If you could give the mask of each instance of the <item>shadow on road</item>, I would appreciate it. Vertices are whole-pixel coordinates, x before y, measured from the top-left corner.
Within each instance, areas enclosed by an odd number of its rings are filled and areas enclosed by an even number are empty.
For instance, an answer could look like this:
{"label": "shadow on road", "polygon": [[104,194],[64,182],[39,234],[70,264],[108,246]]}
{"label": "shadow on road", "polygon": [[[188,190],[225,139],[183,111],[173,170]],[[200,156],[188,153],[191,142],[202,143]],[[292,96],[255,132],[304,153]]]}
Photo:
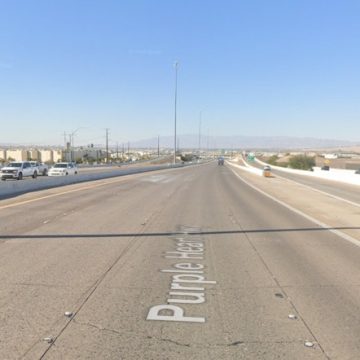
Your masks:
{"label": "shadow on road", "polygon": [[0,235],[0,240],[15,239],[49,239],[72,238],[107,238],[130,237],[166,237],[186,235],[187,236],[192,236],[223,235],[246,234],[269,233],[303,232],[319,232],[335,230],[360,230],[360,226],[356,226],[352,227],[330,227],[324,228],[320,227],[300,228],[277,228],[273,229],[231,230],[208,231],[170,232],[137,233],[115,233],[93,234],[61,234],[17,235]]}

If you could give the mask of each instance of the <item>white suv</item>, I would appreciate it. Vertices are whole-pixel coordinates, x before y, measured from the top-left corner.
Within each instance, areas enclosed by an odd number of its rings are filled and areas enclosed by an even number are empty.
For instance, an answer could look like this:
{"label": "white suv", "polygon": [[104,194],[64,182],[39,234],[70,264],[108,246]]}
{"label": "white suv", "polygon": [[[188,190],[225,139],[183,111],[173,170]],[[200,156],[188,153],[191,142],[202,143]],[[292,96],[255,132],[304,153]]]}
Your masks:
{"label": "white suv", "polygon": [[30,162],[26,161],[21,161],[19,162],[10,162],[9,164],[2,168],[0,172],[1,180],[12,179],[22,180],[24,176],[25,177],[31,177],[36,178],[38,174],[38,169],[30,164]]}

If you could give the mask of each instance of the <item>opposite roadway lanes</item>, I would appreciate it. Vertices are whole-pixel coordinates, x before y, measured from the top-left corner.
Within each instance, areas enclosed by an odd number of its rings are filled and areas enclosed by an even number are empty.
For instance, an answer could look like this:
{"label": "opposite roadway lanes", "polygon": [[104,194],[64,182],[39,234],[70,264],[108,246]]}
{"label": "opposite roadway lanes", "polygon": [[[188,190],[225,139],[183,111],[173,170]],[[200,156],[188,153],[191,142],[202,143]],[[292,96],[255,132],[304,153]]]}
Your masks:
{"label": "opposite roadway lanes", "polygon": [[[295,213],[241,181],[243,175],[250,183],[253,176],[237,170],[240,179],[229,166],[210,164],[124,176],[41,191],[0,201],[0,359],[288,359],[358,359],[360,351],[360,248],[334,233]],[[266,179],[253,177],[260,185],[266,186]]]}
{"label": "opposite roadway lanes", "polygon": [[[349,201],[355,201],[360,203],[360,197],[359,186],[320,178],[314,177],[303,176],[275,169],[272,166],[272,172],[275,176],[285,178],[296,182],[333,195],[338,196],[345,199]],[[256,162],[252,162],[251,166],[262,169],[264,166]]]}
{"label": "opposite roadway lanes", "polygon": [[15,180],[0,181],[0,200],[23,194],[30,192],[83,182],[115,177],[119,176],[163,169],[171,167],[179,167],[187,165],[177,164],[175,166],[171,164],[159,164],[148,162],[144,162],[142,163],[127,164],[120,166],[115,165],[109,166],[105,166],[83,167],[78,170],[78,174],[74,176],[39,176],[35,179],[30,178],[32,177],[25,178],[21,181]]}

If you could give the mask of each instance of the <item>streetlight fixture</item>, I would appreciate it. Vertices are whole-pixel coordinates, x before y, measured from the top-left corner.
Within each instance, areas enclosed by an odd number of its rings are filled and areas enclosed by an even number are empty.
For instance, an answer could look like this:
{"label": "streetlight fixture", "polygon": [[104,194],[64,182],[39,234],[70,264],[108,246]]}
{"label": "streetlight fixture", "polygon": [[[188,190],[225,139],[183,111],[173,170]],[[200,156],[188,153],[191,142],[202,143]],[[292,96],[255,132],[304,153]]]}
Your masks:
{"label": "streetlight fixture", "polygon": [[[70,161],[73,161],[74,142],[74,136],[78,130],[82,129],[83,128],[85,127],[79,127],[73,131],[69,136],[70,148]],[[74,159],[75,161],[75,157],[74,155]]]}
{"label": "streetlight fixture", "polygon": [[175,166],[176,162],[176,154],[177,136],[177,82],[178,64],[179,64],[177,60],[174,64],[175,70],[175,88],[174,111],[174,159],[173,161]]}
{"label": "streetlight fixture", "polygon": [[74,146],[74,136],[77,132],[77,131],[81,129],[85,129],[85,127],[79,127],[73,131],[70,135],[70,144],[73,148]]}

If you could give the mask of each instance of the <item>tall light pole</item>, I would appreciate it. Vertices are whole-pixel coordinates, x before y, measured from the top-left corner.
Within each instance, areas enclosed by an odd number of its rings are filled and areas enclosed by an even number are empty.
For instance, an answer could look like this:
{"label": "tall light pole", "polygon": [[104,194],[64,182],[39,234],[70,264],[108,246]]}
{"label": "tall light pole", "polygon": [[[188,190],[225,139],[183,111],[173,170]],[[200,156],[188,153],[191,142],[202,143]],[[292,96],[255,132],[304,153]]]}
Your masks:
{"label": "tall light pole", "polygon": [[70,135],[70,143],[71,147],[74,147],[74,138],[75,134],[79,131],[78,130],[86,128],[84,127],[79,127],[73,131]]}
{"label": "tall light pole", "polygon": [[69,160],[70,144],[69,142],[68,144],[67,137],[67,133],[65,132],[63,133],[64,139],[64,160],[67,161]]}
{"label": "tall light pole", "polygon": [[[74,137],[78,130],[83,129],[85,128],[83,127],[78,127],[78,128],[74,130],[70,135],[69,133],[70,150],[70,161],[73,161],[73,151],[75,151],[74,146]],[[74,160],[76,161],[75,157],[75,153],[74,156]]]}
{"label": "tall light pole", "polygon": [[173,161],[175,165],[176,163],[176,154],[177,136],[177,80],[178,66],[178,62],[177,60],[174,64],[175,70],[175,88],[174,111],[174,159]]}
{"label": "tall light pole", "polygon": [[202,117],[202,113],[200,110],[199,119],[199,132],[198,145],[199,157],[200,159],[201,149],[201,127]]}

